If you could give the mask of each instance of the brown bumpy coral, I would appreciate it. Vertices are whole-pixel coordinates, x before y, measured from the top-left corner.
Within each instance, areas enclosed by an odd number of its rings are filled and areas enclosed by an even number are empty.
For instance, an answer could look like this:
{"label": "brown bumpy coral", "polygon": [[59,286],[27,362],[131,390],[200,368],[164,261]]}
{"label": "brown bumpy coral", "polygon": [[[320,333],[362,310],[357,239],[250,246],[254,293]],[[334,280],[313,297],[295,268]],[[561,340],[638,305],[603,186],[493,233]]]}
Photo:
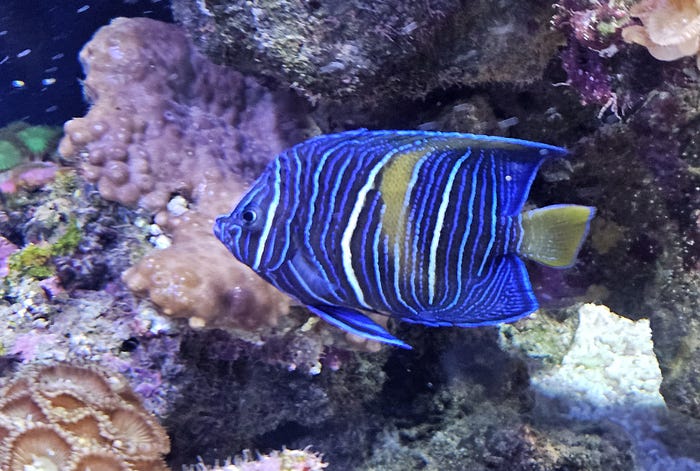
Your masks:
{"label": "brown bumpy coral", "polygon": [[169,451],[169,440],[163,428],[142,406],[123,378],[106,374],[93,368],[58,364],[30,369],[21,373],[0,391],[0,469],[7,471],[46,470],[77,471],[168,471],[162,457]]}
{"label": "brown bumpy coral", "polygon": [[124,272],[123,279],[134,292],[147,295],[168,315],[188,318],[192,327],[214,327],[236,329],[241,336],[247,333],[260,333],[267,327],[276,326],[279,316],[289,313],[289,298],[261,279],[251,270],[236,260],[219,241],[211,235],[215,215],[230,211],[228,202],[234,200],[234,195],[210,203],[205,214],[200,211],[190,210],[179,216],[174,216],[166,212],[161,212],[156,220],[173,235],[173,245],[167,249],[154,251],[147,255],[135,266]]}
{"label": "brown bumpy coral", "polygon": [[[631,15],[640,19],[643,25],[634,25],[626,27],[622,32],[623,37],[627,42],[640,44],[648,49],[651,55],[660,60],[671,61],[684,57],[697,55],[700,49],[700,0],[646,0],[633,7],[630,11]],[[697,64],[700,69],[700,55]]]}
{"label": "brown bumpy coral", "polygon": [[163,209],[173,193],[181,193],[198,200],[204,182],[228,182],[233,177],[253,178],[270,159],[291,142],[301,139],[299,116],[289,111],[295,104],[288,96],[274,95],[254,81],[233,70],[215,65],[196,52],[184,33],[176,26],[144,18],[117,18],[108,26],[101,28],[80,52],[80,58],[87,75],[84,84],[85,92],[92,105],[87,116],[67,121],[59,150],[66,157],[81,155],[85,177],[96,184],[104,198],[128,205],[138,205],[150,210]]}
{"label": "brown bumpy coral", "polygon": [[[212,234],[211,228],[217,215],[229,212],[246,186],[279,151],[304,137],[305,117],[300,106],[288,95],[274,94],[236,71],[215,65],[196,52],[184,33],[177,26],[143,18],[117,18],[108,26],[101,28],[79,54],[87,75],[84,84],[86,94],[92,103],[89,114],[65,123],[66,135],[58,149],[66,157],[80,159],[86,179],[96,183],[103,198],[157,212],[156,220],[174,240],[171,247],[149,254],[125,275],[125,281],[134,291],[148,295],[168,315],[191,318],[191,325],[231,325],[250,329],[275,323],[277,317],[288,313],[287,300],[232,257]],[[174,193],[189,199],[191,208],[186,214],[175,216],[164,209]]]}

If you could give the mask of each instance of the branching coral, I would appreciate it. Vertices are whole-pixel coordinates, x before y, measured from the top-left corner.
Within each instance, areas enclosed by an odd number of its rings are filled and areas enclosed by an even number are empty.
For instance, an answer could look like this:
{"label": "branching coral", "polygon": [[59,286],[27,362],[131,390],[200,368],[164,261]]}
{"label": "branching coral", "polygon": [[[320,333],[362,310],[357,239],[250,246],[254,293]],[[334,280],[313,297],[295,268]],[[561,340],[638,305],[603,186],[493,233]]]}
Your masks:
{"label": "branching coral", "polygon": [[[631,15],[640,19],[643,25],[633,25],[627,27],[621,32],[625,41],[639,44],[647,48],[652,56],[662,61],[672,61],[683,57],[697,55],[700,49],[700,0],[645,0],[630,9]],[[700,68],[700,55],[697,59],[698,68]]]}
{"label": "branching coral", "polygon": [[0,467],[7,471],[46,470],[81,471],[167,471],[167,467],[161,457],[169,451],[169,440],[164,430],[150,414],[143,409],[139,400],[120,376],[108,375],[98,369],[61,364],[31,368],[17,375],[0,393]]}

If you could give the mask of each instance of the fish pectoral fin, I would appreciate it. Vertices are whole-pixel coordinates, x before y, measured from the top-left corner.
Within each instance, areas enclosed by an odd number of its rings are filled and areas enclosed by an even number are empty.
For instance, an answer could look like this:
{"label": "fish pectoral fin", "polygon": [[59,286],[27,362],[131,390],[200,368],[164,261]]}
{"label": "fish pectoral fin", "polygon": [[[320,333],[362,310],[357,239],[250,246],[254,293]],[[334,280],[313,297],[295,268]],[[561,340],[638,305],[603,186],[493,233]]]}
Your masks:
{"label": "fish pectoral fin", "polygon": [[358,336],[410,350],[412,347],[399,339],[391,335],[388,331],[365,315],[357,311],[347,308],[329,305],[311,306],[307,306],[309,310],[331,324]]}
{"label": "fish pectoral fin", "polygon": [[321,270],[315,264],[316,262],[312,260],[299,249],[288,263],[297,280],[302,280],[308,289],[314,296],[323,300],[331,300],[338,297],[336,295],[337,291],[335,286],[321,276]]}

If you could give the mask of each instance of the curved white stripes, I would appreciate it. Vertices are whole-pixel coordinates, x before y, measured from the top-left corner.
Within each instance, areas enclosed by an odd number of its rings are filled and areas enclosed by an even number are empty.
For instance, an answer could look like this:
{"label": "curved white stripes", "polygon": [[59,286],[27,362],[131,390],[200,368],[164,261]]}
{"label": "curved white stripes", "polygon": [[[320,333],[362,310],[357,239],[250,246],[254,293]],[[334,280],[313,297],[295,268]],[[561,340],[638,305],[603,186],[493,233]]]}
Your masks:
{"label": "curved white stripes", "polygon": [[438,211],[437,217],[432,236],[429,256],[428,277],[428,297],[429,306],[434,303],[436,279],[437,261],[437,252],[443,227],[445,215],[450,198],[450,194],[456,177],[462,165],[472,153],[468,150],[454,165],[450,173],[444,190],[443,190],[441,202]]}
{"label": "curved white stripes", "polygon": [[345,229],[342,234],[341,243],[342,266],[348,282],[359,304],[365,308],[372,309],[365,300],[362,288],[352,265],[352,260],[351,241],[357,227],[359,217],[365,205],[367,195],[372,188],[374,188],[377,176],[381,170],[396,154],[401,152],[407,147],[415,147],[416,143],[411,144],[394,149],[386,154],[372,167],[367,176],[366,182],[359,190]]}
{"label": "curved white stripes", "polygon": [[255,259],[251,267],[254,270],[258,270],[267,244],[272,226],[280,199],[281,185],[281,166],[280,159],[275,159],[275,173],[273,197],[269,204],[267,212],[265,216],[265,223],[258,242],[258,246]]}

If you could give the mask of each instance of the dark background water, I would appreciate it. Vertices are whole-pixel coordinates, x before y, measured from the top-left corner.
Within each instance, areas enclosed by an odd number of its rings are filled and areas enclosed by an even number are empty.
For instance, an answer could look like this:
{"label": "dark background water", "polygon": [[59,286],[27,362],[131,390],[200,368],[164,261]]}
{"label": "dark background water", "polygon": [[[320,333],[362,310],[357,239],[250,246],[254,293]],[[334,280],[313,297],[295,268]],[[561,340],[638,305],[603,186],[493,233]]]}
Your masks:
{"label": "dark background water", "polygon": [[17,120],[24,120],[32,124],[60,125],[72,117],[85,115],[87,105],[83,100],[80,80],[83,76],[77,53],[98,28],[109,23],[112,18],[120,16],[132,17],[143,16],[172,22],[169,0],[0,0],[0,127]]}

